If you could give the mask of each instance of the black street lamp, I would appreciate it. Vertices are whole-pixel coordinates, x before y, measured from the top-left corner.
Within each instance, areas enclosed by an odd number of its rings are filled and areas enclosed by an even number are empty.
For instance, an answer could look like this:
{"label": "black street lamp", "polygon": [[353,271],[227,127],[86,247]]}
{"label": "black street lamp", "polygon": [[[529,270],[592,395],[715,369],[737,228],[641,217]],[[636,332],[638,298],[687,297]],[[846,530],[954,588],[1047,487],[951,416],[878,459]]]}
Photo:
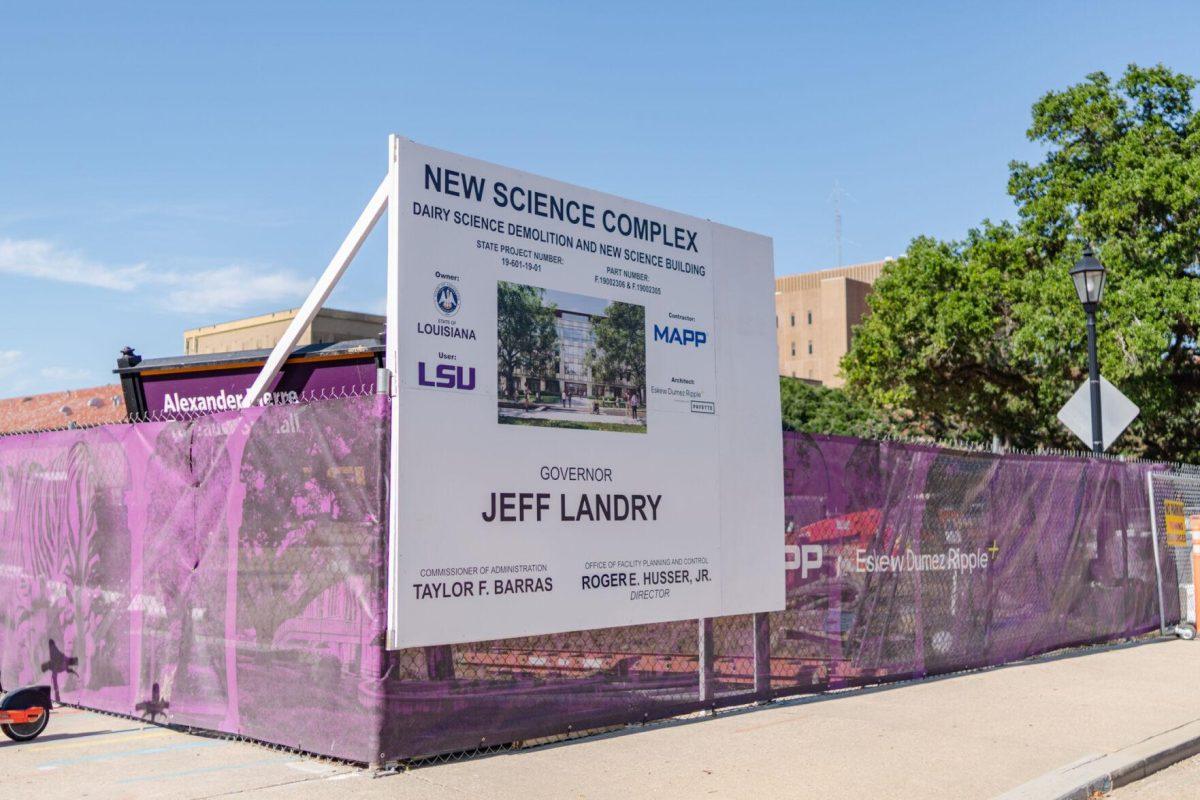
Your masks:
{"label": "black street lamp", "polygon": [[1090,245],[1086,245],[1082,256],[1069,271],[1074,282],[1077,294],[1087,316],[1088,348],[1092,427],[1092,451],[1098,454],[1103,452],[1103,443],[1101,419],[1100,380],[1096,346],[1096,326],[1095,315],[1102,296],[1105,280],[1105,268],[1095,256]]}

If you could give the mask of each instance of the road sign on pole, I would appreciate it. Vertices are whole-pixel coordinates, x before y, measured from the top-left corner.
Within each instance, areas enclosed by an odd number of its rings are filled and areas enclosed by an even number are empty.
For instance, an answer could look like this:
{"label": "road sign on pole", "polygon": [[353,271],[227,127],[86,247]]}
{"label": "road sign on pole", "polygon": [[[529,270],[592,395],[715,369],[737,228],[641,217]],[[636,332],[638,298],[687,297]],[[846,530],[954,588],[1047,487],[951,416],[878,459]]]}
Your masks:
{"label": "road sign on pole", "polygon": [[[1106,451],[1128,426],[1138,416],[1140,409],[1107,380],[1100,376],[1101,412],[1103,447]],[[1091,449],[1092,443],[1092,416],[1089,389],[1089,381],[1084,381],[1066,404],[1058,412],[1057,417],[1064,425]]]}

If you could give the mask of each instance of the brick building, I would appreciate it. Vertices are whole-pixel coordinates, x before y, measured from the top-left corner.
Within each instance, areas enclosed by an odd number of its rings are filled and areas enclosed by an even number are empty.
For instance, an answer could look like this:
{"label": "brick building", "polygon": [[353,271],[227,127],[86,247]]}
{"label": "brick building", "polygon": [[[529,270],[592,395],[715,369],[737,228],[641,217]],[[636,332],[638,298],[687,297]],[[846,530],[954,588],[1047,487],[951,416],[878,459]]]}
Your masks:
{"label": "brick building", "polygon": [[[292,309],[186,330],[183,335],[185,355],[222,353],[271,348],[280,338],[300,309]],[[324,308],[319,311],[311,324],[298,341],[297,346],[377,338],[384,329],[386,317],[378,315]]]}
{"label": "brick building", "polygon": [[[122,385],[114,383],[109,385],[0,399],[0,434],[93,425],[126,421],[127,413]],[[189,355],[222,353],[270,348],[274,346],[298,311],[293,309],[188,330],[184,332],[185,353]],[[322,308],[297,345],[326,344],[359,339],[374,339],[384,330],[384,316]]]}
{"label": "brick building", "polygon": [[867,299],[874,283],[890,259],[851,266],[777,278],[775,296],[779,374],[834,387],[843,385],[839,361],[849,350],[853,328],[868,313]]}

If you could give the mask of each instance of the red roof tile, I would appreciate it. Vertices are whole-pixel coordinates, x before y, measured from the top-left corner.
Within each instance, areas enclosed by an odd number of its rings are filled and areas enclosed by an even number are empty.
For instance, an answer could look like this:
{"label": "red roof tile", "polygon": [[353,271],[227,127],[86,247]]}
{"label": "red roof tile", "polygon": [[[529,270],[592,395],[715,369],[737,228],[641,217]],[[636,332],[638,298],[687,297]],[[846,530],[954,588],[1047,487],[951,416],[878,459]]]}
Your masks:
{"label": "red roof tile", "polygon": [[54,429],[67,427],[73,422],[80,426],[84,426],[123,421],[126,416],[123,392],[119,383],[97,387],[70,390],[29,396],[0,399],[0,434],[15,432]]}

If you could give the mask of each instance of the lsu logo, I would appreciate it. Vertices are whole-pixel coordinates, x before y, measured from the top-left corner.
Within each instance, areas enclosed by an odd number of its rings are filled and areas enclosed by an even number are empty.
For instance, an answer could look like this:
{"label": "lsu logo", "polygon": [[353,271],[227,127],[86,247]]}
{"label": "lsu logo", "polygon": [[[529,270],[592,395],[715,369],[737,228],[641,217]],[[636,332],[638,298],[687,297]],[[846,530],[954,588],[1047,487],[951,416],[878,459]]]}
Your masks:
{"label": "lsu logo", "polygon": [[442,316],[453,316],[457,311],[460,304],[460,297],[459,292],[456,287],[449,283],[441,283],[436,288],[434,297],[435,305]]}
{"label": "lsu logo", "polygon": [[698,348],[707,342],[707,334],[703,331],[677,327],[668,325],[662,326],[654,324],[654,341],[663,341],[670,344],[678,344],[682,346],[691,345]]}
{"label": "lsu logo", "polygon": [[476,385],[476,372],[474,367],[464,367],[446,363],[438,364],[432,371],[432,377],[429,377],[426,362],[418,362],[418,382],[420,386],[468,391],[474,390]]}

